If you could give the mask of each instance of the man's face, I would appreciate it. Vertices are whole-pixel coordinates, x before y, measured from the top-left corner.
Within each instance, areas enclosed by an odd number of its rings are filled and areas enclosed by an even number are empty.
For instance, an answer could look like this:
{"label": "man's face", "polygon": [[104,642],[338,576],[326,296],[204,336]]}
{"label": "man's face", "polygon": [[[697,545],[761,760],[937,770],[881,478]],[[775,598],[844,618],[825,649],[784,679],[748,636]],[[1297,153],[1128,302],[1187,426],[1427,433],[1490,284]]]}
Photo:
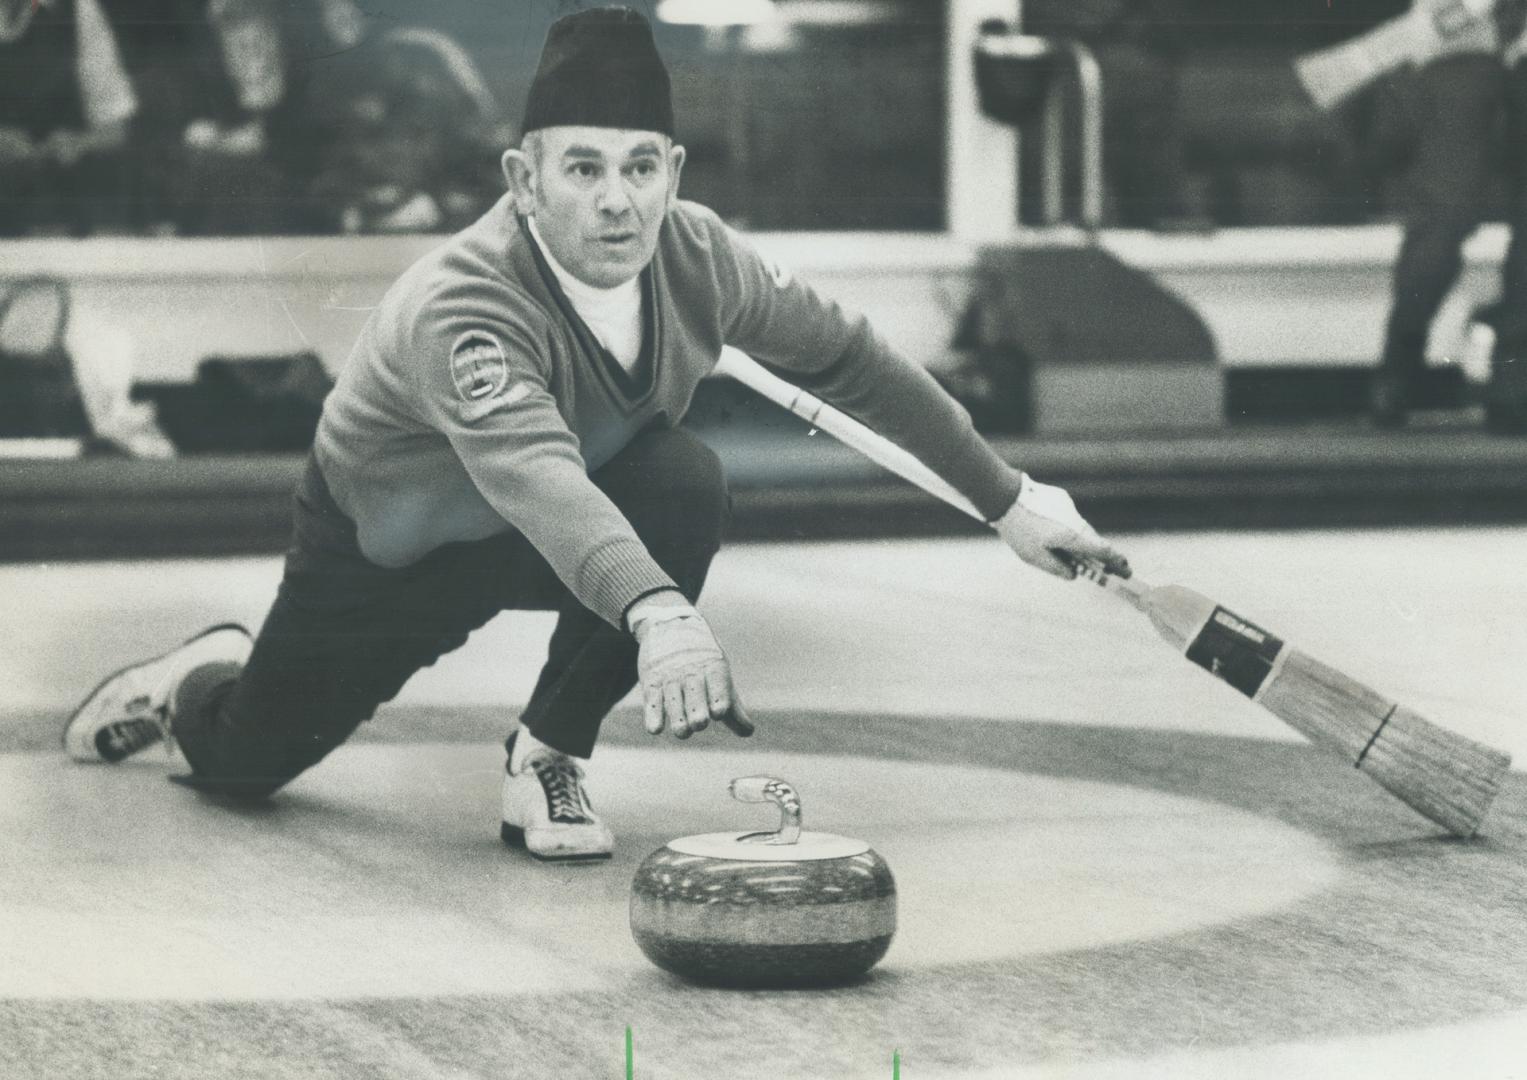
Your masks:
{"label": "man's face", "polygon": [[607,128],[570,126],[541,129],[526,140],[524,148],[505,153],[504,166],[521,213],[534,213],[539,233],[556,261],[581,281],[599,287],[613,287],[636,277],[654,256],[663,219],[675,200],[685,152],[666,136],[651,132]]}

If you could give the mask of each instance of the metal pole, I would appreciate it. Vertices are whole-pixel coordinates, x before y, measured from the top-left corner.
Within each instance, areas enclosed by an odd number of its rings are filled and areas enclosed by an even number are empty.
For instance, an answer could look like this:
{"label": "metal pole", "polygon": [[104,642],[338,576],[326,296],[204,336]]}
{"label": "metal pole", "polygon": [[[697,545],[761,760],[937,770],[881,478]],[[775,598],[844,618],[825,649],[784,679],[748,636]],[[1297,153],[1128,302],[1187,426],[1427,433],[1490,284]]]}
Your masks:
{"label": "metal pole", "polygon": [[1103,166],[1103,82],[1100,67],[1091,49],[1079,42],[1067,40],[1066,45],[1077,75],[1081,108],[1081,224],[1091,231],[1102,226],[1104,195]]}
{"label": "metal pole", "polygon": [[1059,80],[1053,78],[1046,92],[1042,124],[1043,148],[1041,201],[1043,223],[1052,226],[1060,224],[1065,218],[1064,195],[1065,148],[1065,96]]}

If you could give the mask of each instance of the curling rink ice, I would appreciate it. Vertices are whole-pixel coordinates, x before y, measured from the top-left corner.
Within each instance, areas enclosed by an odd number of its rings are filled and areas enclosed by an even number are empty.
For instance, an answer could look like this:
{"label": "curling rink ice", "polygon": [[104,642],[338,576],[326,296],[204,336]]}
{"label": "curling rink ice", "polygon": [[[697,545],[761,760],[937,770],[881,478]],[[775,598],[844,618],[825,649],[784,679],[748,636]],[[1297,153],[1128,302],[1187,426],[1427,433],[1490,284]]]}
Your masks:
{"label": "curling rink ice", "polygon": [[[736,665],[738,686],[753,707],[836,709],[872,714],[1029,718],[1298,738],[1281,723],[1251,706],[1226,708],[1226,690],[1169,656],[1144,619],[1090,584],[1060,582],[1025,567],[995,539],[728,545],[719,555],[700,606]],[[1465,734],[1527,756],[1527,528],[1472,528],[1124,537],[1119,540],[1143,580],[1190,586],[1302,648]],[[232,619],[257,627],[279,580],[280,560],[263,558],[0,566],[0,678],[7,712],[69,707],[111,667],[168,647],[209,623]],[[533,684],[551,615],[508,612],[406,687],[398,705],[519,705]]]}
{"label": "curling rink ice", "polygon": [[[65,713],[106,672],[228,618],[258,625],[280,573],[277,558],[0,565],[0,1077],[621,1076],[623,1029],[634,1029],[637,1077],[891,1077],[893,1048],[906,1079],[1527,1075],[1527,876],[1521,763],[1527,760],[1527,528],[1150,535],[1118,537],[1143,579],[1188,585],[1454,730],[1510,751],[1519,763],[1479,841],[1459,844],[1369,785],[1316,758],[1286,726],[1173,654],[1140,615],[1090,584],[1058,582],[1024,567],[993,538],[731,545],[720,554],[702,608],[734,661],[738,688],[762,728],[748,744],[714,730],[687,744],[644,737],[630,708],[618,709],[589,771],[593,797],[617,833],[616,859],[597,867],[545,867],[501,847],[495,835],[502,734],[535,678],[550,615],[505,614],[412,683],[360,736],[263,808],[230,810],[163,783],[176,764],[156,750],[117,768],[68,764],[52,741]],[[624,922],[629,878],[643,855],[677,834],[770,826],[770,811],[726,799],[726,780],[757,770],[785,776],[802,792],[809,827],[867,838],[897,874],[900,925],[889,956],[865,983],[826,992],[742,994],[689,988],[649,966]]]}

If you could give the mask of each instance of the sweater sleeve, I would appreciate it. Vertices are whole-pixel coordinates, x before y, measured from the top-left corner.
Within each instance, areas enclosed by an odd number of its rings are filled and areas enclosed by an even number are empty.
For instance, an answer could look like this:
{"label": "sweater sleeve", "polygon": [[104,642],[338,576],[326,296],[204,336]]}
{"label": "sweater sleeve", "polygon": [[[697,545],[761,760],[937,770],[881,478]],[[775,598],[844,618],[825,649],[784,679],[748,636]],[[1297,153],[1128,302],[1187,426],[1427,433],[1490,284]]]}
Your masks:
{"label": "sweater sleeve", "polygon": [[967,412],[922,368],[900,356],[876,335],[863,316],[848,314],[782,268],[769,264],[748,241],[716,219],[712,219],[712,242],[722,306],[722,329],[727,343],[865,423],[920,459],[971,501],[990,522],[1009,510],[1021,487],[1021,473],[1006,464],[976,432]]}
{"label": "sweater sleeve", "polygon": [[617,628],[628,605],[645,594],[677,585],[656,563],[628,520],[589,477],[577,438],[558,407],[547,362],[524,327],[510,318],[484,316],[482,305],[443,302],[414,328],[414,345],[429,361],[413,369],[420,372],[417,393],[428,422],[446,436],[479,492],[498,514],[528,539],[582,603]]}

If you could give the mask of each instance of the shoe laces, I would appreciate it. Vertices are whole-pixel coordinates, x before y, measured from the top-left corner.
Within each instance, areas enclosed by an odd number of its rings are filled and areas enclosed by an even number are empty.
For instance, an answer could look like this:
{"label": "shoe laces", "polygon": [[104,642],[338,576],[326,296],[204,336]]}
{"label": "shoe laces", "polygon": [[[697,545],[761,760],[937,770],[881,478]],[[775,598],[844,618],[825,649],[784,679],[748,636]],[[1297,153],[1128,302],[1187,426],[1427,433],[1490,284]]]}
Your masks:
{"label": "shoe laces", "polygon": [[583,824],[591,821],[585,810],[589,805],[582,788],[583,770],[569,757],[563,755],[539,754],[525,763],[534,772],[546,795],[550,818],[554,821],[570,824]]}
{"label": "shoe laces", "polygon": [[156,741],[163,741],[166,757],[174,757],[175,743],[168,710],[161,707],[106,725],[102,733],[115,761],[129,756]]}

